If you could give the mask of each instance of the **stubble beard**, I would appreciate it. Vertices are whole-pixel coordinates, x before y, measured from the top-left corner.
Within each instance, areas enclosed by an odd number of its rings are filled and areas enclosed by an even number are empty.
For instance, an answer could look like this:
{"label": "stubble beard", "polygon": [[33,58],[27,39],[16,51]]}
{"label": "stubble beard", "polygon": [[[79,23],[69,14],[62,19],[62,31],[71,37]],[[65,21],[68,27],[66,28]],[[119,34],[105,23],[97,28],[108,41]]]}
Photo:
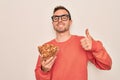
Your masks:
{"label": "stubble beard", "polygon": [[[71,25],[67,25],[67,26],[63,23],[58,23],[55,27],[54,25],[54,30],[58,33],[63,33],[69,31],[69,26]],[[61,27],[60,26],[59,28],[60,24],[64,25]]]}
{"label": "stubble beard", "polygon": [[69,27],[66,27],[62,29],[56,28],[54,26],[54,30],[58,33],[63,33],[69,31]]}
{"label": "stubble beard", "polygon": [[67,31],[68,31],[65,27],[63,30],[56,29],[54,30],[58,33],[63,33]]}

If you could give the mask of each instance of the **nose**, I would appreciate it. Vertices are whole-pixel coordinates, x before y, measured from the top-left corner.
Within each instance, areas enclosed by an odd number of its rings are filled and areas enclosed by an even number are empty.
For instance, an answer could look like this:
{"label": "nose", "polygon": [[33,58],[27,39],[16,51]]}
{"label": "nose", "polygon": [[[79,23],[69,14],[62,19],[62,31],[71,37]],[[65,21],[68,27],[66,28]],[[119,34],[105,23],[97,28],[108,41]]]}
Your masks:
{"label": "nose", "polygon": [[62,20],[62,18],[60,16],[58,20],[60,23]]}

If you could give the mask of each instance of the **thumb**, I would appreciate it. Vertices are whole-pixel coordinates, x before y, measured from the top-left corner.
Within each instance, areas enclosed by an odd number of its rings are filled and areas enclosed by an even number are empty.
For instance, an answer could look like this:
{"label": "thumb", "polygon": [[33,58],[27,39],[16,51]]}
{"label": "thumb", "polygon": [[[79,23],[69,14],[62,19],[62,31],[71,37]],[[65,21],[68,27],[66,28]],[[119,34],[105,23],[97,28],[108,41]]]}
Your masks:
{"label": "thumb", "polygon": [[92,39],[91,35],[89,34],[89,30],[87,28],[85,31],[86,36],[88,39]]}

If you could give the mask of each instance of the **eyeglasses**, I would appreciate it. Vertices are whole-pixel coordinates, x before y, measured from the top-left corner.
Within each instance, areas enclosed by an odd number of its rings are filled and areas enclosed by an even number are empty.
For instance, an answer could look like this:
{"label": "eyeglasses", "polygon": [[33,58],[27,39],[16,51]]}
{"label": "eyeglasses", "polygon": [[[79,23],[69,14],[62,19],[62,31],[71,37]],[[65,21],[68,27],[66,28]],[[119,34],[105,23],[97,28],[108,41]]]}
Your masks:
{"label": "eyeglasses", "polygon": [[58,22],[61,17],[62,22],[63,21],[67,21],[70,16],[67,14],[63,14],[65,15],[59,15],[61,16],[54,15],[51,17],[53,22]]}

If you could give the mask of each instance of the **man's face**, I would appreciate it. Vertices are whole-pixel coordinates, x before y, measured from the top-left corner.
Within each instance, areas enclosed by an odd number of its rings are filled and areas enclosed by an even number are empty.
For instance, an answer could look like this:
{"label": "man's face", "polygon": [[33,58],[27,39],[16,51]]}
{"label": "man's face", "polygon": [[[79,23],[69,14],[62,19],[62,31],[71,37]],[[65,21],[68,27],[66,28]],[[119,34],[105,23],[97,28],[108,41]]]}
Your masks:
{"label": "man's face", "polygon": [[58,33],[63,33],[67,31],[69,31],[70,26],[72,22],[73,21],[69,20],[69,16],[67,11],[63,9],[59,9],[61,10],[57,10],[53,15],[53,19],[54,19],[52,23],[55,31]]}

